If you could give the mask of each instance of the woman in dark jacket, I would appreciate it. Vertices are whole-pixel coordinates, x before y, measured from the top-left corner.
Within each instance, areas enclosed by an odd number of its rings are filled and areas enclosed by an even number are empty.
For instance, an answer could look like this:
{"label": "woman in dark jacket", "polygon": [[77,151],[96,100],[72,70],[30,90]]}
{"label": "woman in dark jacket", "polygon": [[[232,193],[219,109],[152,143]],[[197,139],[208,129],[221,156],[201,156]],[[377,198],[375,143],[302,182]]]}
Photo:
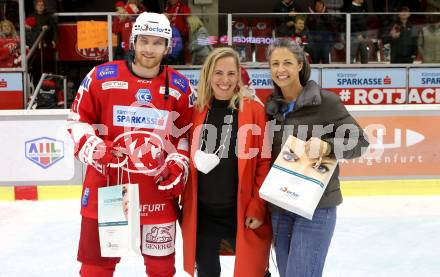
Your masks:
{"label": "woman in dark jacket", "polygon": [[[274,87],[274,91],[266,103],[266,112],[271,120],[277,125],[274,134],[272,150],[272,160],[276,159],[286,138],[291,135],[306,141],[306,154],[312,159],[316,161],[315,167],[319,167],[320,160],[325,156],[334,155],[338,159],[349,159],[361,156],[369,144],[367,138],[362,129],[348,112],[336,94],[321,89],[316,82],[309,80],[310,74],[310,67],[301,47],[289,39],[276,39],[268,49],[268,60]],[[321,276],[328,250],[336,223],[336,206],[343,202],[338,178],[340,170],[337,166],[320,201],[311,221],[295,214],[272,205],[270,206],[272,220],[276,258],[281,277],[290,276]]]}

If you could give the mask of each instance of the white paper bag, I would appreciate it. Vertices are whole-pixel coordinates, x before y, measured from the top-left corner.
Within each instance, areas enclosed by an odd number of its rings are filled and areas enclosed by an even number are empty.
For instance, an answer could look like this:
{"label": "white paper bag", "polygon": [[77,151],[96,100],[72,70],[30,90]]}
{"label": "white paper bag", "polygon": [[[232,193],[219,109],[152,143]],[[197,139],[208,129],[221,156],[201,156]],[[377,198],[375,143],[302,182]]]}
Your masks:
{"label": "white paper bag", "polygon": [[105,257],[140,256],[140,226],[139,203],[139,193],[138,184],[123,184],[119,185],[98,188],[98,221],[101,256]]}
{"label": "white paper bag", "polygon": [[320,167],[314,168],[314,162],[309,160],[304,150],[305,142],[290,135],[269,172],[260,189],[259,192],[261,198],[275,205],[311,220],[315,210],[337,165],[337,160],[333,158],[327,157],[323,159]]}

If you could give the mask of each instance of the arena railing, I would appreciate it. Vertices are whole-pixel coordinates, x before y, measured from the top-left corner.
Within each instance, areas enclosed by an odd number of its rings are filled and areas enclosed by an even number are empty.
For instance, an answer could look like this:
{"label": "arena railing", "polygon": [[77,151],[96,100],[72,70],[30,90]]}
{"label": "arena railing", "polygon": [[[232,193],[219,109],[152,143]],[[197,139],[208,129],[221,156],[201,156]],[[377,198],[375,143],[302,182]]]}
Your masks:
{"label": "arena railing", "polygon": [[[313,67],[321,68],[332,67],[374,67],[437,67],[440,60],[440,49],[438,58],[431,53],[436,53],[436,47],[439,43],[429,46],[434,51],[425,51],[430,58],[426,59],[417,53],[414,62],[402,64],[390,63],[390,46],[384,43],[383,35],[388,33],[394,19],[398,17],[398,13],[380,13],[350,14],[340,13],[324,14],[310,13],[304,14],[296,13],[294,18],[302,17],[306,19],[306,28],[310,21],[326,21],[330,24],[318,24],[318,29],[309,28],[309,35],[312,39],[303,43],[307,51],[312,52],[317,45],[322,46],[322,43],[316,44],[313,35],[329,35],[329,41],[323,40],[330,45],[329,64],[321,64],[313,63]],[[280,36],[279,32],[280,24],[285,21],[291,19],[289,14],[277,13],[211,13],[197,14],[193,14],[200,17],[206,25],[210,34],[208,41],[215,47],[228,45],[236,49],[239,53],[246,67],[267,68],[265,50],[272,39]],[[353,47],[352,26],[353,17],[364,19],[367,23],[368,29],[366,33],[368,51],[368,64],[358,64],[359,54],[355,55],[356,63],[351,60],[350,53]],[[107,22],[107,60],[112,60],[114,56],[114,49],[112,45],[112,21],[117,14],[113,12],[95,13],[59,13],[54,16],[60,17],[73,17],[79,20],[95,20]],[[439,30],[440,13],[412,13],[410,19],[415,29],[414,40],[418,41],[418,53],[423,50],[424,46],[421,42],[420,34],[422,30]],[[27,73],[28,69],[25,59],[19,68],[0,69],[0,71],[17,72],[23,72],[24,86],[24,100],[25,106],[29,96],[28,91]],[[20,15],[20,51],[25,54],[24,11]],[[187,65],[175,65],[176,68],[198,68],[199,65],[185,64]],[[65,49],[58,49],[60,54]],[[328,27],[321,32],[323,27]],[[23,10],[23,4],[19,9]],[[22,4],[23,0],[18,1]]]}

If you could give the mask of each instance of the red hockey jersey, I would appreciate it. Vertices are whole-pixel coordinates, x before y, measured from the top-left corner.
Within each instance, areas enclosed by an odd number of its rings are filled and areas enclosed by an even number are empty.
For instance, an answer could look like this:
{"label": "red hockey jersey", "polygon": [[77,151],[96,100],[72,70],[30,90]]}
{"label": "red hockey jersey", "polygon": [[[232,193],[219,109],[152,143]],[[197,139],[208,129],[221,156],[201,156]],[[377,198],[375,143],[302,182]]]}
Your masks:
{"label": "red hockey jersey", "polygon": [[119,45],[124,52],[128,52],[129,50],[129,42],[133,23],[129,17],[122,20],[118,17],[115,17],[112,24],[112,33],[119,35],[120,41],[117,42],[121,44]]}
{"label": "red hockey jersey", "polygon": [[19,57],[20,53],[20,42],[18,37],[14,38],[0,38],[0,68],[4,68],[15,67],[19,65],[13,62],[15,60]]}
{"label": "red hockey jersey", "polygon": [[[173,69],[166,67],[157,77],[150,79],[145,79],[135,76],[128,68],[127,61],[116,61],[103,64],[92,69],[84,79],[73,102],[68,125],[68,129],[77,147],[75,152],[79,160],[84,136],[97,134],[103,140],[112,141],[118,146],[125,150],[129,158],[123,177],[123,182],[127,184],[129,172],[131,183],[139,183],[141,224],[161,223],[173,221],[178,217],[173,200],[164,198],[153,181],[153,177],[157,174],[163,165],[164,158],[170,153],[177,152],[188,156],[187,126],[191,123],[192,112],[196,96],[191,87],[188,79]],[[89,165],[83,185],[81,214],[86,217],[97,219],[97,195],[98,187],[106,186],[108,180],[110,185],[117,184],[117,169],[111,168],[105,176],[97,169]],[[166,71],[169,79],[169,97],[165,99],[165,89]]]}

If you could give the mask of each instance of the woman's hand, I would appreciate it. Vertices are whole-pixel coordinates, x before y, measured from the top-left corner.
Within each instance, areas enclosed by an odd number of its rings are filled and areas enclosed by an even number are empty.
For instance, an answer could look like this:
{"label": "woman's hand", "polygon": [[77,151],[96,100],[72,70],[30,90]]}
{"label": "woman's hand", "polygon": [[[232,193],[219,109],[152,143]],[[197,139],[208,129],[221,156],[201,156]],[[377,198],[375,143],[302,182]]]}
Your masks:
{"label": "woman's hand", "polygon": [[246,217],[245,224],[246,227],[252,229],[256,229],[260,227],[263,223],[263,222],[255,218],[251,217]]}
{"label": "woman's hand", "polygon": [[331,148],[330,144],[320,139],[315,137],[312,137],[306,142],[305,147],[305,153],[311,161],[312,160],[317,160],[315,167],[316,166],[317,168],[321,164],[322,158],[328,156],[331,152]]}

